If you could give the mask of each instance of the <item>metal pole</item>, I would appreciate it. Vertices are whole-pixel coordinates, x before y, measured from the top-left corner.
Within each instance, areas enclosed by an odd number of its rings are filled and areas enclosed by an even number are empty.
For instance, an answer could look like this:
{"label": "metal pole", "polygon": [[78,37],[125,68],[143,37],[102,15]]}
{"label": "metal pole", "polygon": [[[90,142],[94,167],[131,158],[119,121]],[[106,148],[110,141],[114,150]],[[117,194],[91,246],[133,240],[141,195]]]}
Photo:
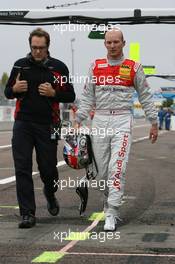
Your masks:
{"label": "metal pole", "polygon": [[71,64],[72,68],[72,70],[71,68],[72,72],[72,76],[74,76],[74,52],[73,43],[75,40],[75,38],[71,38],[73,39],[70,39],[71,43],[71,62],[72,66]]}

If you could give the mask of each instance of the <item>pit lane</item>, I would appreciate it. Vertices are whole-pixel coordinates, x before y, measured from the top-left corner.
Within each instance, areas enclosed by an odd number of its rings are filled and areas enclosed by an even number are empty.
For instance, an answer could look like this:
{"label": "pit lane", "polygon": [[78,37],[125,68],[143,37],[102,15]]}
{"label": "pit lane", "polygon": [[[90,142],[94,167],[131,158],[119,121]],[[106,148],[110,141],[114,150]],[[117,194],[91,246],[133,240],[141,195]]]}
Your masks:
{"label": "pit lane", "polygon": [[[174,160],[175,153],[174,140],[174,132],[169,132],[161,135],[157,143],[153,145],[149,143],[147,139],[139,141],[138,139],[148,136],[149,126],[144,126],[145,122],[139,121],[138,126],[134,130],[134,144],[132,145],[130,158],[127,173],[126,189],[121,212],[122,221],[117,231],[120,232],[120,239],[108,239],[103,233],[103,221],[100,221],[91,232],[96,232],[97,239],[87,239],[79,241],[60,259],[52,263],[99,263],[103,262],[122,263],[175,263],[174,230],[175,215],[174,210]],[[80,218],[78,209],[79,199],[75,192],[75,188],[67,188],[57,193],[61,208],[59,217],[51,217],[46,210],[46,203],[42,193],[42,184],[38,175],[34,175],[35,188],[37,208],[37,226],[29,230],[21,230],[17,229],[17,224],[19,220],[15,189],[15,182],[0,185],[1,196],[0,213],[0,220],[1,224],[0,231],[0,249],[1,263],[30,263],[45,252],[49,252],[52,261],[54,256],[50,252],[58,252],[71,242],[54,238],[54,234],[60,234],[64,232],[79,232],[83,231],[93,223],[88,219],[93,212],[102,212],[102,197],[101,192],[92,188],[90,190],[88,206],[84,216]],[[1,155],[0,164],[0,179],[14,175],[13,161],[11,155],[11,148],[0,150]],[[85,171],[75,171],[70,169],[66,166],[61,166],[59,169],[61,179],[68,179],[70,176],[75,178],[83,175]],[[63,144],[60,143],[58,158],[62,161],[61,149]],[[10,138],[9,133],[5,136],[6,141],[5,144],[10,144]],[[34,171],[37,171],[37,167],[34,163]],[[102,233],[105,240],[102,242]]]}

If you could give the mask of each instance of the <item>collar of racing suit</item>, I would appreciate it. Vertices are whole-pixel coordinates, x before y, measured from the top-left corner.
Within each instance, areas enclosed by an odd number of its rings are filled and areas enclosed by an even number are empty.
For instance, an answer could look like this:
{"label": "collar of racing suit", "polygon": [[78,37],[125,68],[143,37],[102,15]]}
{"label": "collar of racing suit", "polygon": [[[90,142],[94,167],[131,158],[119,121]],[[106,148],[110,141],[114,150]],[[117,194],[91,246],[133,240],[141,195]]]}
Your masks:
{"label": "collar of racing suit", "polygon": [[107,59],[108,64],[112,66],[117,65],[123,64],[121,63],[125,60],[124,56],[120,57],[119,59],[113,60]]}

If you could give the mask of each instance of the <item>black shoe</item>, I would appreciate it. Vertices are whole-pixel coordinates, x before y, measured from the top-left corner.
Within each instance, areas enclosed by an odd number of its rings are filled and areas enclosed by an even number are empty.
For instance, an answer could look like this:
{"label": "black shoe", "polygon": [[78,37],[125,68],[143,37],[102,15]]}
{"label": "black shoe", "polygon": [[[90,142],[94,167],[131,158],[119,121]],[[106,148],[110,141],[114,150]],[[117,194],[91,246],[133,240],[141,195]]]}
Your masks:
{"label": "black shoe", "polygon": [[54,194],[54,193],[50,195],[47,194],[45,190],[45,189],[44,187],[43,192],[45,197],[47,201],[47,208],[49,213],[53,216],[57,216],[59,212],[59,205],[57,200]]}
{"label": "black shoe", "polygon": [[21,228],[33,228],[31,227],[35,226],[36,222],[36,219],[34,215],[24,215],[22,216],[22,220],[19,224],[18,227]]}

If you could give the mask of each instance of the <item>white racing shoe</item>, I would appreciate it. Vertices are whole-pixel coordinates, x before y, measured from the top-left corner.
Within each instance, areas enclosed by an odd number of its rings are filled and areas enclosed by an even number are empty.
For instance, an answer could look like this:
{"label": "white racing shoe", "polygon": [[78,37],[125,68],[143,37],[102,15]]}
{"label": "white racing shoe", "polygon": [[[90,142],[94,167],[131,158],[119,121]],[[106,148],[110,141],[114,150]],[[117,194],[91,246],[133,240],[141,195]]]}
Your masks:
{"label": "white racing shoe", "polygon": [[116,229],[117,222],[117,218],[113,215],[112,214],[108,214],[107,216],[106,214],[104,229],[104,231],[115,231]]}

